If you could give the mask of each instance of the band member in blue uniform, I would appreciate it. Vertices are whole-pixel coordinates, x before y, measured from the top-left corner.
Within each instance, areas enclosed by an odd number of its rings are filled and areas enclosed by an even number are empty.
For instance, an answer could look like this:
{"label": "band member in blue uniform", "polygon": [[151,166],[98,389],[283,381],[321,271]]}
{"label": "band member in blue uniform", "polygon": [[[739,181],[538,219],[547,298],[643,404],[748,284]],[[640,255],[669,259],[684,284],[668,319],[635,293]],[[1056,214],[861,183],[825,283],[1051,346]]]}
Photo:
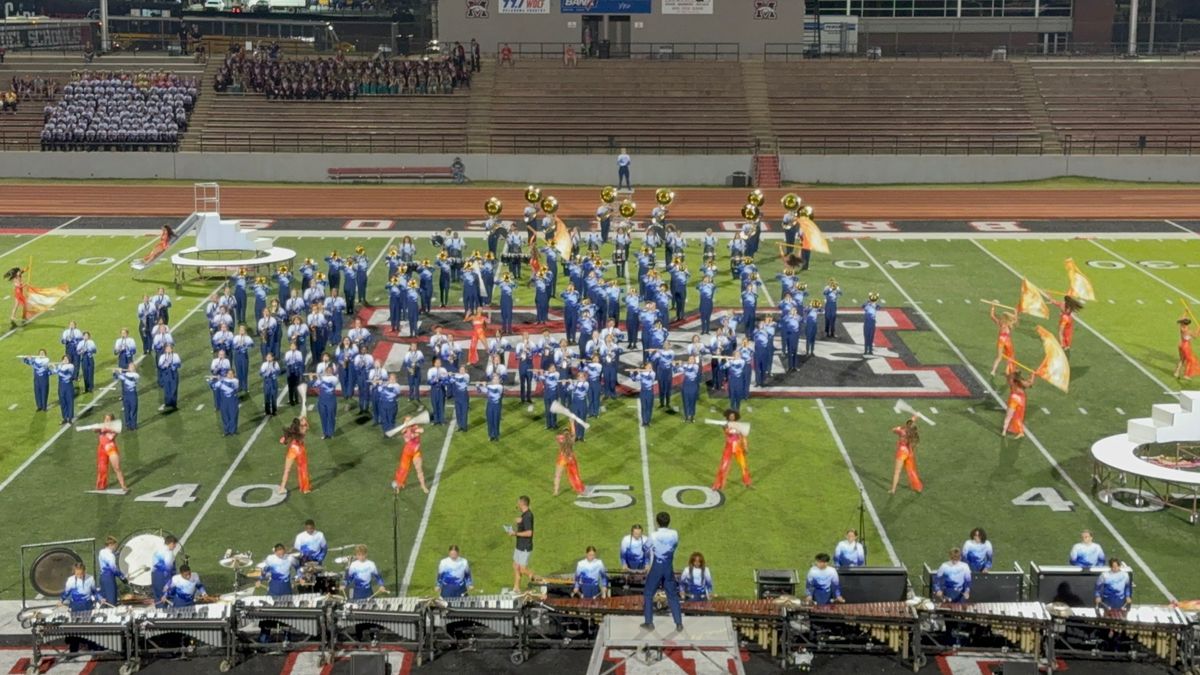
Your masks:
{"label": "band member in blue uniform", "polygon": [[295,536],[293,547],[300,555],[300,565],[311,562],[319,564],[323,563],[328,553],[328,545],[324,534],[315,528],[315,521],[309,519],[304,522],[302,531]]}
{"label": "band member in blue uniform", "polygon": [[174,608],[191,607],[195,605],[198,599],[202,599],[208,594],[198,574],[193,573],[189,565],[184,564],[179,567],[179,572],[172,577],[163,591],[162,602],[168,604]]}
{"label": "band member in blue uniform", "polygon": [[977,527],[971,530],[970,537],[962,546],[962,555],[964,560],[968,565],[973,573],[986,573],[993,565],[993,545],[987,538],[986,532],[981,528]]}
{"label": "band member in blue uniform", "polygon": [[831,277],[822,292],[824,299],[824,313],[825,317],[824,330],[824,336],[828,338],[836,338],[837,306],[838,300],[843,293],[835,279]]}
{"label": "band member in blue uniform", "polygon": [[105,545],[98,553],[99,579],[99,592],[102,598],[107,604],[115,606],[118,601],[117,579],[128,584],[127,576],[120,570],[116,555],[119,543],[115,537],[108,536],[105,541]]}
{"label": "band member in blue uniform", "polygon": [[465,365],[459,367],[458,371],[449,376],[449,385],[453,399],[456,423],[459,431],[466,432],[468,429],[470,378]]}
{"label": "band member in blue uniform", "polygon": [[644,535],[642,527],[638,524],[634,524],[631,528],[630,533],[622,538],[619,548],[621,564],[623,570],[634,572],[647,572],[652,565],[650,539]]}
{"label": "band member in blue uniform", "polygon": [[602,560],[597,558],[597,552],[595,546],[587,546],[585,553],[585,558],[578,562],[575,571],[572,595],[588,599],[594,599],[607,596],[610,584],[606,568]]}
{"label": "band member in blue uniform", "polygon": [[729,406],[732,410],[740,412],[740,406],[745,397],[748,382],[746,370],[747,362],[739,349],[722,362],[722,368],[725,372]]}
{"label": "band member in blue uniform", "polygon": [[294,406],[300,403],[300,386],[308,386],[304,383],[305,357],[296,344],[292,343],[289,349],[284,355],[284,367],[286,372],[288,391],[288,404]]}
{"label": "band member in blue uniform", "polygon": [[493,375],[489,384],[479,385],[479,389],[487,398],[485,414],[489,441],[499,441],[501,431],[502,401],[504,393],[504,386],[499,375]]}
{"label": "band member in blue uniform", "polygon": [[317,391],[318,396],[317,409],[321,422],[323,439],[331,439],[336,431],[336,425],[338,376],[336,366],[330,365],[320,376],[314,376],[308,381],[308,385]]}
{"label": "band member in blue uniform", "polygon": [[55,375],[58,383],[58,399],[63,424],[70,424],[74,418],[75,391],[74,387],[75,367],[65,354],[60,363],[50,367],[51,372]]}
{"label": "band member in blue uniform", "polygon": [[448,550],[448,555],[439,562],[435,584],[440,596],[444,598],[458,598],[466,596],[473,587],[473,580],[469,563],[466,559],[460,556],[458,545],[451,545]]}
{"label": "band member in blue uniform", "polygon": [[372,582],[379,586],[377,593],[386,593],[387,589],[384,581],[375,563],[368,559],[368,551],[367,546],[360,544],[355,547],[355,560],[350,563],[345,572],[345,582],[350,591],[350,600],[362,600],[371,598],[374,594],[372,590]]}
{"label": "band member in blue uniform", "polygon": [[395,427],[398,410],[398,400],[403,391],[395,373],[388,373],[386,383],[376,385],[376,412],[377,422],[385,432]]}
{"label": "band member in blue uniform", "polygon": [[961,550],[956,547],[949,550],[949,560],[940,566],[933,577],[933,594],[935,599],[955,603],[960,603],[969,601],[972,577],[970,566],[961,560]]}
{"label": "band member in blue uniform", "polygon": [[92,576],[86,573],[86,567],[82,562],[73,564],[73,574],[67,578],[60,599],[61,603],[66,604],[71,612],[80,612],[92,610],[95,604],[104,600],[101,595]]}
{"label": "band member in blue uniform", "polygon": [[178,409],[178,396],[179,374],[182,364],[181,359],[172,345],[167,345],[158,360],[158,382],[163,394],[163,402],[159,409],[161,411]]}
{"label": "band member in blue uniform", "polygon": [[351,398],[355,384],[353,361],[358,354],[358,348],[352,343],[348,337],[343,337],[341,343],[335,348],[334,357],[338,367],[339,380],[343,399]]}
{"label": "band member in blue uniform", "polygon": [[542,383],[543,391],[544,417],[546,429],[556,429],[557,415],[551,411],[551,404],[559,398],[560,380],[560,375],[555,364],[547,356],[543,356],[543,361],[547,364],[545,369],[541,371],[535,371],[535,378]]}
{"label": "band member in blue uniform", "polygon": [[123,369],[135,359],[137,352],[137,345],[133,338],[130,336],[127,328],[121,328],[120,337],[115,341],[113,353],[118,357],[118,367]]}
{"label": "band member in blue uniform", "polygon": [[850,529],[845,532],[845,537],[835,548],[833,563],[837,568],[860,567],[865,565],[865,550],[862,543],[857,540],[857,530]]}
{"label": "band member in blue uniform", "polygon": [[818,317],[822,314],[823,302],[821,299],[814,299],[810,301],[809,306],[804,314],[804,320],[805,342],[806,345],[805,356],[811,356],[814,354],[818,322]]}
{"label": "band member in blue uniform", "polygon": [[779,325],[782,331],[782,340],[784,354],[787,360],[787,372],[795,372],[799,366],[799,339],[803,320],[797,307],[793,304],[780,318]]}
{"label": "band member in blue uniform", "polygon": [[137,372],[137,363],[130,362],[126,370],[114,369],[113,379],[120,384],[122,395],[122,403],[124,427],[124,431],[137,430],[138,412],[137,388],[140,376]]}
{"label": "band member in blue uniform", "polygon": [[[589,414],[589,399],[590,385],[588,381],[586,372],[580,371],[574,380],[562,385],[567,388],[569,397],[569,408],[573,414],[581,420],[586,420]],[[575,424],[575,441],[583,441],[585,437],[585,430],[582,424]]]}
{"label": "band member in blue uniform", "polygon": [[1132,604],[1132,581],[1128,572],[1123,570],[1121,560],[1114,558],[1108,562],[1109,569],[1101,573],[1097,579],[1094,596],[1095,600],[1095,605],[1098,609],[1113,610],[1127,610]]}
{"label": "band member in blue uniform", "polygon": [[232,360],[239,384],[239,393],[249,393],[249,373],[250,351],[253,345],[253,340],[247,333],[246,327],[242,324],[239,328],[238,334],[233,339]]}
{"label": "band member in blue uniform", "polygon": [[385,286],[385,290],[388,294],[389,324],[393,333],[399,335],[401,323],[404,319],[405,301],[407,293],[407,287],[402,278],[393,274]]}
{"label": "band member in blue uniform", "polygon": [[[153,555],[151,569],[151,586],[157,596],[159,589],[164,589],[176,572],[175,562],[178,546],[178,541],[173,535],[166,535],[163,545],[159,546]],[[161,601],[155,605],[160,608],[166,606]]]}
{"label": "band member in blue uniform", "polygon": [[273,277],[277,285],[277,300],[283,306],[291,296],[291,285],[294,278],[285,264],[278,267],[277,272]]}
{"label": "band member in blue uniform", "polygon": [[143,295],[142,301],[137,307],[137,315],[139,322],[139,334],[141,338],[143,354],[148,353],[151,349],[151,338],[154,326],[158,324],[158,307],[150,300],[148,295]]}
{"label": "band member in blue uniform", "polygon": [[1069,565],[1085,568],[1102,567],[1106,564],[1106,557],[1102,547],[1097,543],[1093,541],[1093,536],[1091,530],[1082,530],[1081,535],[1081,541],[1073,546],[1069,555]]}
{"label": "band member in blue uniform", "polygon": [[172,306],[172,302],[169,296],[165,293],[165,289],[160,286],[155,295],[151,296],[150,300],[155,304],[159,319],[163,322],[169,324],[170,320],[169,311]]}
{"label": "band member in blue uniform", "polygon": [[528,333],[523,333],[521,342],[516,345],[514,352],[518,366],[519,400],[523,403],[532,403],[533,383],[535,377],[534,358],[539,355],[540,351],[534,342],[530,340]]}
{"label": "band member in blue uniform", "polygon": [[711,600],[713,596],[713,582],[710,570],[707,568],[705,559],[702,553],[694,552],[690,556],[688,566],[680,573],[679,582],[681,594],[685,600],[693,602]]}
{"label": "band member in blue uniform", "polygon": [[414,344],[410,343],[408,349],[402,360],[402,367],[405,373],[408,389],[408,400],[418,402],[420,401],[421,368],[424,362],[424,356]]}
{"label": "band member in blue uniform", "polygon": [[64,346],[64,353],[73,365],[77,365],[78,352],[77,347],[78,343],[83,339],[83,333],[78,329],[75,321],[70,321],[67,327],[61,334],[60,341]]}
{"label": "band member in blue uniform", "polygon": [[864,355],[873,355],[876,326],[876,322],[877,314],[882,303],[877,293],[869,292],[867,302],[862,305],[864,316],[863,332],[864,344]]}
{"label": "band member in blue uniform", "polygon": [[642,426],[649,426],[652,417],[655,399],[654,386],[658,380],[651,363],[648,361],[644,363],[643,368],[632,373],[633,378],[639,387],[639,398],[640,420]]}
{"label": "band member in blue uniform", "polygon": [[324,258],[327,264],[327,280],[331,288],[340,288],[342,285],[342,273],[345,267],[345,263],[336,250],[333,250],[330,255]]}
{"label": "band member in blue uniform", "polygon": [[682,631],[683,627],[678,588],[673,567],[674,554],[679,545],[679,534],[670,528],[670,515],[665,512],[659,512],[656,517],[657,528],[650,536],[652,564],[646,579],[643,596],[644,602],[644,622],[641,627],[648,630],[654,630],[654,597],[660,587],[664,589],[676,631]]}
{"label": "band member in blue uniform", "polygon": [[33,374],[33,387],[36,410],[40,412],[48,411],[49,380],[54,368],[44,349],[39,349],[37,356],[25,356],[19,357],[23,363],[31,367]]}
{"label": "band member in blue uniform", "polygon": [[835,569],[829,565],[830,561],[829,555],[825,553],[820,553],[815,556],[814,564],[807,573],[805,585],[806,593],[806,601],[821,605],[845,602],[841,592],[839,575]]}
{"label": "band member in blue uniform", "polygon": [[445,405],[446,387],[449,382],[449,371],[442,366],[442,360],[435,357],[426,373],[426,379],[430,389],[431,422],[436,425],[444,424],[445,414]]}
{"label": "band member in blue uniform", "polygon": [[94,388],[95,358],[97,347],[89,332],[84,331],[81,339],[76,346],[76,361],[84,382],[84,393],[91,393]]}
{"label": "band member in blue uniform", "polygon": [[261,586],[262,580],[266,580],[268,587],[268,595],[275,597],[290,595],[292,591],[292,580],[295,569],[300,565],[297,558],[287,554],[286,549],[282,543],[276,543],[273,548],[273,553],[257,566],[262,571],[260,581],[256,583],[256,587]]}
{"label": "band member in blue uniform", "polygon": [[269,416],[277,415],[278,385],[278,379],[281,369],[273,354],[268,353],[265,360],[260,366],[260,375],[263,381],[264,413]]}
{"label": "band member in blue uniform", "polygon": [[356,273],[356,280],[355,287],[357,303],[363,307],[367,307],[367,286],[370,267],[370,261],[368,257],[365,253],[365,247],[359,246],[355,248],[356,254],[353,258],[352,265]]}
{"label": "band member in blue uniform", "polygon": [[238,401],[240,383],[233,371],[228,371],[223,378],[210,378],[209,385],[217,396],[218,400],[217,406],[222,426],[223,434],[227,436],[236,435],[239,413]]}

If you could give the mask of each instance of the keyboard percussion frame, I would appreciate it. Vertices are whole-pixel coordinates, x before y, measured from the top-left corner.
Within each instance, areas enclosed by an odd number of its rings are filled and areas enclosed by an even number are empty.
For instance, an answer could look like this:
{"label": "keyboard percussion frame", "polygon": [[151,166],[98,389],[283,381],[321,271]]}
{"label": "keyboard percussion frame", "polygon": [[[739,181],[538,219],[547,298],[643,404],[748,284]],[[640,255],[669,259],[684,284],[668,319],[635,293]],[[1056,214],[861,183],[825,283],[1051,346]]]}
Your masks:
{"label": "keyboard percussion frame", "polygon": [[122,660],[121,674],[136,672],[138,660],[133,630],[133,617],[130,607],[119,606],[80,611],[72,611],[64,607],[50,607],[24,609],[19,617],[22,626],[30,630],[33,638],[31,664],[40,664],[45,654],[66,654],[70,652],[70,642],[79,641],[100,647],[100,651],[90,651],[89,656]]}
{"label": "keyboard percussion frame", "polygon": [[[185,607],[154,608],[150,607],[136,609],[133,613],[133,634],[135,638],[135,647],[138,657],[164,655],[215,655],[221,657],[220,668],[222,672],[229,670],[236,661],[237,636],[234,630],[234,607],[228,602],[214,602]],[[183,640],[171,639],[174,635]]]}
{"label": "keyboard percussion frame", "polygon": [[369,599],[344,601],[335,611],[335,638],[338,648],[373,648],[381,644],[409,646],[416,651],[417,666],[421,665],[427,657],[432,658],[430,619],[431,605],[437,601],[431,598],[411,597],[374,597]]}

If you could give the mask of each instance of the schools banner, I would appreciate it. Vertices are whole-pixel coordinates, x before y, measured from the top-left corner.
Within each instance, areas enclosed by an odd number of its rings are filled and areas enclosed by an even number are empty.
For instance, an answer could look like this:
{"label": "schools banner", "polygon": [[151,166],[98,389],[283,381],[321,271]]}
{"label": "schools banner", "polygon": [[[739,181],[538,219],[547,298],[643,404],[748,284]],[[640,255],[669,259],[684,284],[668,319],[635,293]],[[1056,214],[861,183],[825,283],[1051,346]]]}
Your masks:
{"label": "schools banner", "polygon": [[713,6],[714,0],[662,0],[662,13],[665,15],[688,15],[713,14]]}
{"label": "schools banner", "polygon": [[549,14],[550,10],[551,0],[500,0],[499,9],[499,14]]}
{"label": "schools banner", "polygon": [[560,0],[560,12],[566,14],[572,13],[583,14],[650,14],[652,10],[652,0]]}

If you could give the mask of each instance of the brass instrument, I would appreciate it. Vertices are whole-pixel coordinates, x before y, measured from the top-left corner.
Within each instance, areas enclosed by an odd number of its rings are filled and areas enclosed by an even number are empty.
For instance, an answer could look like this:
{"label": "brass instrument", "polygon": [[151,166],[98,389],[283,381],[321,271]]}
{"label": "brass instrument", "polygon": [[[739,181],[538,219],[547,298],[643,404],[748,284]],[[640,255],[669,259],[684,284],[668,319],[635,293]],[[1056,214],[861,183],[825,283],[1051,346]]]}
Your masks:
{"label": "brass instrument", "polygon": [[756,207],[761,207],[765,202],[765,197],[763,193],[760,189],[754,189],[749,194],[746,201]]}
{"label": "brass instrument", "polygon": [[838,283],[834,277],[830,277],[827,282],[827,286],[832,289],[838,289]]}
{"label": "brass instrument", "polygon": [[541,207],[544,212],[548,214],[554,214],[558,209],[558,200],[553,196],[547,196],[541,200]]}
{"label": "brass instrument", "polygon": [[744,219],[748,221],[757,221],[759,217],[759,210],[758,206],[752,203],[748,203],[742,207],[741,214]]}
{"label": "brass instrument", "polygon": [[621,216],[628,219],[632,218],[636,215],[637,207],[635,203],[629,200],[624,200],[619,207],[619,212]]}
{"label": "brass instrument", "polygon": [[655,193],[655,200],[660,206],[667,207],[671,205],[675,197],[675,193],[667,188],[658,188]]}
{"label": "brass instrument", "polygon": [[877,302],[880,296],[877,292],[873,291],[868,294],[867,299],[871,302]]}
{"label": "brass instrument", "polygon": [[794,193],[786,193],[781,199],[782,206],[789,212],[795,212],[801,209],[802,199]]}
{"label": "brass instrument", "polygon": [[814,309],[821,309],[824,305],[823,299],[818,299],[814,298],[809,303],[810,307]]}
{"label": "brass instrument", "polygon": [[812,205],[805,205],[799,209],[799,214],[810,219],[813,215],[814,211]]}
{"label": "brass instrument", "polygon": [[541,199],[541,189],[535,186],[530,185],[525,190],[524,197],[527,202],[531,204],[537,204]]}
{"label": "brass instrument", "polygon": [[616,198],[617,192],[615,188],[611,186],[607,186],[602,188],[600,193],[600,197],[603,202],[610,205]]}
{"label": "brass instrument", "polygon": [[306,257],[304,263],[304,264],[311,265],[315,263],[311,257]]}
{"label": "brass instrument", "polygon": [[364,253],[365,253],[365,247],[360,245],[355,247],[355,252],[360,255]]}
{"label": "brass instrument", "polygon": [[336,259],[340,258],[338,251],[335,249],[331,251],[331,256],[329,256],[333,259]]}
{"label": "brass instrument", "polygon": [[502,212],[503,205],[501,200],[498,198],[493,196],[486,200],[484,207],[486,213],[490,216],[499,216]]}
{"label": "brass instrument", "polygon": [[288,266],[286,265],[280,265],[278,268],[278,273],[281,274],[287,274],[288,272]]}
{"label": "brass instrument", "polygon": [[394,257],[398,255],[398,248],[393,246],[389,250],[388,255]]}

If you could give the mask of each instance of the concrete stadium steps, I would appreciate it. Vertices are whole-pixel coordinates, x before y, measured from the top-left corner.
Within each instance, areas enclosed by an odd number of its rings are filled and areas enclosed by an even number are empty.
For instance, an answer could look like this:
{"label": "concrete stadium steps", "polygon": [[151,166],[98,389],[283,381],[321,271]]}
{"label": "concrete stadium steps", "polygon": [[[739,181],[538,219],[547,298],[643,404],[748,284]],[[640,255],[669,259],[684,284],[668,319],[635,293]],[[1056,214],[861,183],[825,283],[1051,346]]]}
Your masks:
{"label": "concrete stadium steps", "polygon": [[1017,82],[1020,87],[1028,115],[1035,125],[1044,146],[1048,152],[1061,153],[1062,146],[1055,131],[1045,104],[1043,96],[1032,68],[1028,61],[1023,59],[1008,62],[1012,68]]}
{"label": "concrete stadium steps", "polygon": [[1110,62],[1044,62],[1032,61],[1030,67],[1039,87],[1049,119],[1059,139],[1076,144],[1098,144],[1099,148],[1110,151],[1137,149],[1139,136],[1146,136],[1150,146],[1174,138],[1176,142],[1186,142],[1193,137],[1192,144],[1200,145],[1200,64],[1176,62],[1126,64]]}
{"label": "concrete stadium steps", "polygon": [[982,139],[996,138],[1031,149],[1040,147],[1040,135],[1028,111],[1021,89],[1009,64],[980,61],[817,61],[764,64],[770,88],[769,102],[774,132],[784,150],[810,149],[829,142],[850,151],[860,148],[912,145],[914,149],[958,151],[970,143],[983,147]]}
{"label": "concrete stadium steps", "polygon": [[211,115],[217,96],[213,88],[215,77],[221,65],[221,60],[216,58],[210,58],[202,71],[198,88],[199,95],[189,122],[189,130],[182,135],[180,146],[181,151],[199,151],[199,135],[197,131],[201,128],[202,120],[207,120]]}
{"label": "concrete stadium steps", "polygon": [[486,153],[490,151],[490,130],[492,118],[493,96],[496,86],[496,62],[492,59],[481,59],[481,71],[472,75],[470,90],[470,102],[468,107],[466,120],[467,142],[467,153]]}
{"label": "concrete stadium steps", "polygon": [[581,60],[577,67],[565,67],[560,60],[522,59],[512,66],[497,69],[491,117],[491,146],[494,152],[525,152],[541,143],[543,152],[614,152],[622,145],[634,153],[674,149],[748,152],[753,143],[740,63],[732,62]]}
{"label": "concrete stadium steps", "polygon": [[1127,423],[1127,433],[1130,440],[1137,443],[1162,443],[1193,440],[1200,439],[1200,391],[1183,391],[1176,394],[1180,403],[1168,404],[1153,404],[1151,417],[1130,419]]}

